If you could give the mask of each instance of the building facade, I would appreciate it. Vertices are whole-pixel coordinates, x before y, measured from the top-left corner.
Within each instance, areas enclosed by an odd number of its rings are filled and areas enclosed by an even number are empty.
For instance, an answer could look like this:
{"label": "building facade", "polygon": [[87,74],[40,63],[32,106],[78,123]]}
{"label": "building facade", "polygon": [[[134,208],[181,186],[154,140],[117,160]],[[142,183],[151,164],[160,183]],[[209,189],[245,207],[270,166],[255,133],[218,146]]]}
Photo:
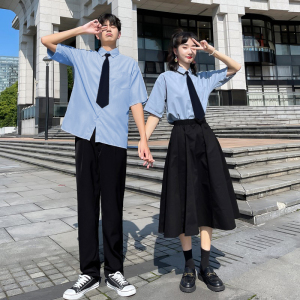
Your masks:
{"label": "building facade", "polygon": [[7,88],[14,84],[18,79],[18,57],[4,56],[0,56],[0,93]]}
{"label": "building facade", "polygon": [[[166,60],[169,41],[172,32],[178,27],[195,32],[200,40],[205,39],[218,50],[234,59],[241,64],[242,68],[232,80],[211,94],[208,105],[287,105],[300,104],[300,1],[292,0],[242,0],[236,1],[220,0],[92,0],[5,0],[0,2],[0,7],[12,10],[17,14],[11,25],[20,32],[18,122],[19,134],[33,134],[45,130],[45,106],[46,66],[42,59],[46,56],[46,48],[39,42],[42,36],[80,26],[96,18],[101,14],[107,12],[117,15],[122,21],[122,35],[117,44],[121,53],[137,59],[149,94],[156,79],[160,73],[166,70]],[[68,100],[68,68],[55,62],[50,62],[50,125],[60,125]],[[224,63],[200,51],[197,56],[197,66],[200,71],[224,68]],[[99,46],[93,35],[84,35],[68,40],[66,44],[82,49],[97,50]]]}

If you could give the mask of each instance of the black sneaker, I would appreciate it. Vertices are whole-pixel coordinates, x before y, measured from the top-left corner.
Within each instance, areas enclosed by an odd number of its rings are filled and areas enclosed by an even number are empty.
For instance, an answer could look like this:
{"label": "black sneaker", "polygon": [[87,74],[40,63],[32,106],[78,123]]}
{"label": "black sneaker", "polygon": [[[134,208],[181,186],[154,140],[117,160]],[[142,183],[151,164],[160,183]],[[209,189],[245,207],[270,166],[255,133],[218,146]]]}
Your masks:
{"label": "black sneaker", "polygon": [[111,274],[110,273],[107,279],[106,277],[106,282],[108,287],[117,291],[118,295],[123,296],[130,296],[135,294],[136,292],[136,288],[127,281],[121,272],[118,271],[118,272]]}
{"label": "black sneaker", "polygon": [[66,290],[63,295],[63,298],[68,300],[79,299],[86,293],[90,291],[99,287],[99,279],[97,279],[88,275],[79,275],[79,277],[77,281],[71,288]]}
{"label": "black sneaker", "polygon": [[195,291],[196,289],[195,280],[196,282],[196,270],[188,267],[185,267],[180,284],[180,290],[183,292],[190,293]]}
{"label": "black sneaker", "polygon": [[199,280],[203,281],[211,291],[219,292],[225,290],[225,287],[222,281],[217,275],[214,271],[212,267],[209,266],[204,269],[204,271],[201,270],[201,266],[200,268],[200,272],[198,275]]}

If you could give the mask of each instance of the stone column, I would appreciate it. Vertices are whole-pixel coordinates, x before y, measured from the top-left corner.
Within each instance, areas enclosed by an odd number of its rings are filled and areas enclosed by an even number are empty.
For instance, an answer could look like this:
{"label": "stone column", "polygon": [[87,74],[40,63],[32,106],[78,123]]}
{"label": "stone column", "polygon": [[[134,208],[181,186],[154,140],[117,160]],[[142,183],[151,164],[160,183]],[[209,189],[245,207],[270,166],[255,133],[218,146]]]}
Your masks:
{"label": "stone column", "polygon": [[[244,61],[244,57],[242,33],[242,29],[241,18],[244,13],[244,7],[235,4],[229,5],[220,5],[214,9],[212,18],[213,18],[214,47],[222,53],[225,54],[235,60],[242,65],[242,69],[234,76],[234,78],[220,88],[221,91],[232,91],[227,93],[229,97],[229,104],[234,105],[239,105],[246,104],[246,85]],[[226,66],[222,61],[215,59],[215,65],[216,69],[220,69]],[[242,103],[238,98],[243,98]],[[224,96],[227,92],[223,92]]]}
{"label": "stone column", "polygon": [[134,58],[137,62],[138,58],[138,53],[137,30],[137,9],[135,4],[133,4],[131,0],[111,0],[111,10],[113,14],[120,18],[122,24],[121,33],[121,38],[117,41],[117,45],[121,54]]}

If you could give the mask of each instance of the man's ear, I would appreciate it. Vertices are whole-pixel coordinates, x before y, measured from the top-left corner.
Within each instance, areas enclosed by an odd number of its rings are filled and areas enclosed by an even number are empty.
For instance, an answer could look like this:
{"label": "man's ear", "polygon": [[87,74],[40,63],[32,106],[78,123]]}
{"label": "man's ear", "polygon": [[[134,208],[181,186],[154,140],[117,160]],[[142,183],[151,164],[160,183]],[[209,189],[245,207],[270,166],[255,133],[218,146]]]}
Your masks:
{"label": "man's ear", "polygon": [[121,35],[121,31],[119,31],[118,36],[118,38],[116,39],[120,39]]}

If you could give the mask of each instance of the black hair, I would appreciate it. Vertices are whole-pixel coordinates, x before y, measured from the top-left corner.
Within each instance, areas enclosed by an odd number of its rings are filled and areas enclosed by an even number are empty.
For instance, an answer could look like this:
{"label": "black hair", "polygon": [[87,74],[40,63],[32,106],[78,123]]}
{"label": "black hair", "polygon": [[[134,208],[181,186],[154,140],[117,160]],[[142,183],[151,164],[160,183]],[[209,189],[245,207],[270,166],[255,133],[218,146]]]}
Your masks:
{"label": "black hair", "polygon": [[121,23],[120,19],[113,14],[107,13],[100,15],[98,18],[99,23],[103,25],[106,22],[104,21],[109,21],[110,25],[113,25],[117,27],[119,32],[121,31]]}
{"label": "black hair", "polygon": [[[185,43],[191,38],[198,40],[197,35],[192,32],[188,32],[184,31],[180,28],[173,33],[173,34],[171,38],[167,59],[168,65],[168,69],[172,71],[177,71],[177,70],[179,66],[179,62],[175,62],[175,57],[176,57],[174,53],[173,48],[177,49],[180,45]],[[191,63],[190,65],[192,72],[195,76],[197,72],[197,68],[195,63]]]}

